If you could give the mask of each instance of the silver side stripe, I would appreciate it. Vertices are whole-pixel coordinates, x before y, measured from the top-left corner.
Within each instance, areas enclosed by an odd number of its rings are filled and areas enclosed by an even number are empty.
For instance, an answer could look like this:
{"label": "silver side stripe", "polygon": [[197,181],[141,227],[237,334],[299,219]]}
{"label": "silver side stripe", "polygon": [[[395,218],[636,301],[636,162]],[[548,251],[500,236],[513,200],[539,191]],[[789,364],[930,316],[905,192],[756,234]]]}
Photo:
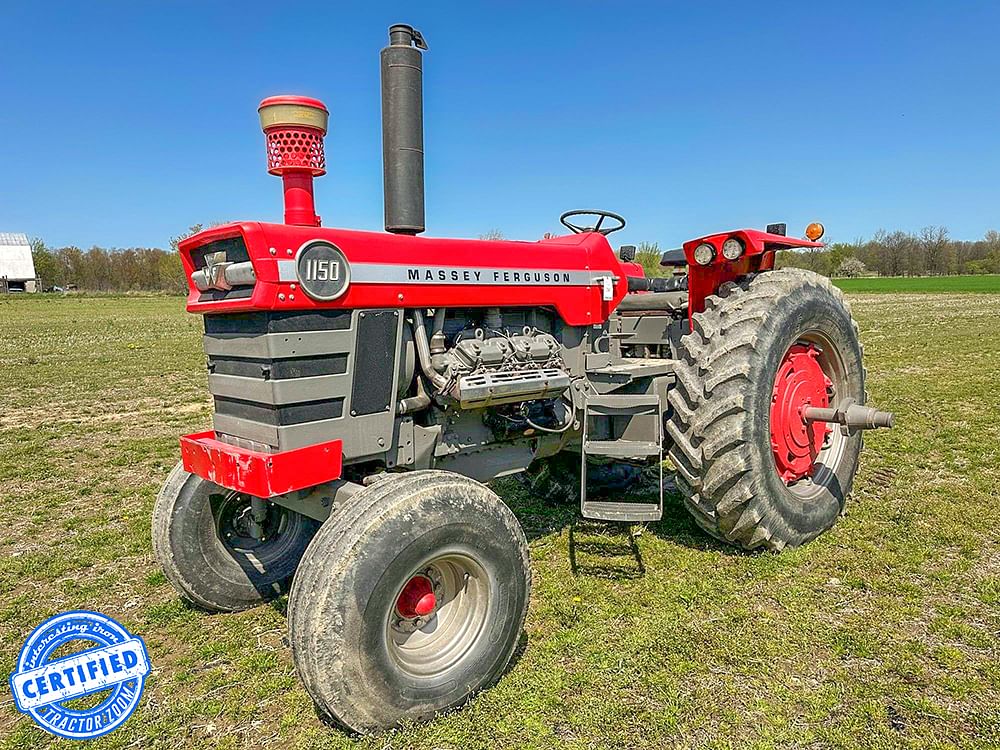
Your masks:
{"label": "silver side stripe", "polygon": [[[351,263],[351,284],[417,284],[540,285],[589,286],[601,283],[609,275],[589,271],[565,269],[528,269],[508,268],[368,263]],[[294,260],[278,260],[279,280],[285,282],[297,282]]]}

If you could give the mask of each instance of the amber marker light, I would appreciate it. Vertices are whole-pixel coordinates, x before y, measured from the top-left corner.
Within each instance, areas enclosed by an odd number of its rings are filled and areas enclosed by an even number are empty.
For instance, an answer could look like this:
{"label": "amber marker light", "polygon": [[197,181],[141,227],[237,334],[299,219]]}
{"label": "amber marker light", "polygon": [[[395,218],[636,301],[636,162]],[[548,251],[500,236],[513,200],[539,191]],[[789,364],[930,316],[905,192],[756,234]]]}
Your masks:
{"label": "amber marker light", "polygon": [[813,222],[808,225],[805,231],[805,235],[809,240],[814,242],[819,240],[823,235],[825,231],[823,224],[817,222]]}

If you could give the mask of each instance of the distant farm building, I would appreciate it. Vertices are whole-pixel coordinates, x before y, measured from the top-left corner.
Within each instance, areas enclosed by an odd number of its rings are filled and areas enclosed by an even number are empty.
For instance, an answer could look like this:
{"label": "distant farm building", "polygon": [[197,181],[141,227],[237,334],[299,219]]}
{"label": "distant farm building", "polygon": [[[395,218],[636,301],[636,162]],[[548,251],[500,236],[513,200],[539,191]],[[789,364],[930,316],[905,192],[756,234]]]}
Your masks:
{"label": "distant farm building", "polygon": [[26,235],[22,233],[0,233],[0,293],[15,292],[35,292],[40,290],[40,284],[35,271],[30,244]]}

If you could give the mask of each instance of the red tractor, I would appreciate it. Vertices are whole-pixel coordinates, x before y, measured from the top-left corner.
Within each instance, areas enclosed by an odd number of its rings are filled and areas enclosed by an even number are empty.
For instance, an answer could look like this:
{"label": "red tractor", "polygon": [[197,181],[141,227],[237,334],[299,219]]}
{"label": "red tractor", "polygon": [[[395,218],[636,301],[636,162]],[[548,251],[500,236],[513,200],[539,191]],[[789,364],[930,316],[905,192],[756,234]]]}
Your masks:
{"label": "red tractor", "polygon": [[818,245],[786,236],[782,225],[709,234],[664,255],[663,263],[688,269],[670,279],[645,279],[630,247],[615,250],[607,239],[625,220],[607,211],[570,211],[561,217],[568,234],[535,242],[423,238],[422,38],[410,26],[395,25],[381,57],[386,233],[322,228],[313,204],[313,178],[323,174],[327,110],[318,100],[285,95],[264,100],[259,109],[270,171],[284,180],[285,223],[238,222],[212,227],[179,243],[190,291],[187,310],[204,315],[209,387],[215,407],[213,430],[181,438],[182,460],[170,475],[154,507],[153,550],[169,580],[186,599],[207,610],[235,612],[288,591],[290,642],[296,668],[311,697],[325,714],[354,731],[377,730],[459,705],[503,673],[519,640],[528,606],[530,571],[526,540],[515,516],[483,482],[523,472],[532,488],[574,486],[583,517],[633,523],[660,520],[664,495],[641,502],[594,490],[622,489],[659,469],[668,455],[686,506],[708,534],[743,548],[777,551],[805,543],[831,527],[842,512],[858,465],[863,429],[891,425],[892,415],[865,407],[865,374],[857,327],[840,292],[821,276],[798,270],[773,270],[777,250]]}

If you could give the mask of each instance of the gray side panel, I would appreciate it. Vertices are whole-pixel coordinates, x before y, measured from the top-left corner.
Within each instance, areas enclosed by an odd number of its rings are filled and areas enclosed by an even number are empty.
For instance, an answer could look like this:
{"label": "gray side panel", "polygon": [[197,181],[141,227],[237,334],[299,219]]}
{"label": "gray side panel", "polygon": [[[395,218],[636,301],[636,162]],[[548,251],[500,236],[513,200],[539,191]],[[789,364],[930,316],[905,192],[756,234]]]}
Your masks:
{"label": "gray side panel", "polygon": [[231,334],[204,335],[203,339],[206,353],[210,355],[220,355],[267,359],[276,359],[340,353],[350,350],[354,342],[354,329],[330,331],[308,331],[293,333],[282,333],[247,335]]}
{"label": "gray side panel", "polygon": [[[203,337],[208,354],[232,359],[223,365],[231,371],[210,373],[209,386],[218,403],[213,426],[232,443],[250,441],[284,451],[338,439],[343,440],[344,458],[348,461],[380,456],[392,449],[395,418],[394,402],[399,376],[396,360],[402,334],[403,316],[401,311],[352,311],[349,328],[337,320],[338,330],[273,331],[272,321],[267,320],[269,333],[238,333],[239,326],[251,327],[244,321],[213,321],[213,333]],[[346,373],[307,375],[319,365],[335,357],[342,367],[346,356]],[[301,322],[285,317],[279,322],[286,328],[317,326],[315,319]],[[363,406],[360,415],[350,415],[358,403]],[[378,332],[361,324],[371,319]],[[233,372],[255,373],[253,378]],[[272,378],[282,372],[290,377]]]}
{"label": "gray side panel", "polygon": [[352,378],[350,374],[346,373],[341,375],[307,377],[275,381],[229,375],[209,374],[209,390],[214,395],[271,404],[286,404],[346,397],[351,388]]}
{"label": "gray side panel", "polygon": [[394,414],[386,413],[353,418],[348,416],[336,419],[314,421],[298,425],[274,426],[218,414],[214,415],[213,422],[216,431],[261,443],[276,446],[282,451],[290,450],[339,439],[343,441],[343,456],[348,461],[381,455],[392,446]]}
{"label": "gray side panel", "polygon": [[[279,446],[278,433],[278,428],[272,425],[263,424],[226,415],[214,414],[213,419],[213,426],[216,432],[223,433],[238,438],[277,447]],[[282,445],[280,449],[286,449]]]}
{"label": "gray side panel", "polygon": [[670,316],[662,315],[646,315],[644,316],[617,316],[615,320],[620,326],[619,340],[621,344],[630,345],[659,345],[669,343],[668,329],[673,321]]}

